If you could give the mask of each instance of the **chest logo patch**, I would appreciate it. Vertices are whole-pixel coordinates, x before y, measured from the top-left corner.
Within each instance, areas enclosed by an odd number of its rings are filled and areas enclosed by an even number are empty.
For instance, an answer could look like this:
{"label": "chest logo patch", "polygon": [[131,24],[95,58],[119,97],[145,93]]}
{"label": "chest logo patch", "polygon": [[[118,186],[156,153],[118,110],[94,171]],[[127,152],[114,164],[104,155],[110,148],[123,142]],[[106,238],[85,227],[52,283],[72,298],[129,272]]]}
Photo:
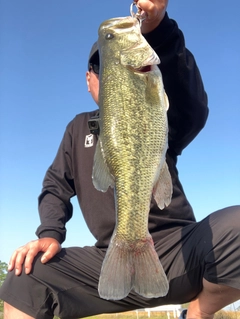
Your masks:
{"label": "chest logo patch", "polygon": [[88,134],[90,135],[86,135],[85,140],[85,145],[84,143],[85,148],[88,148],[93,146],[94,144],[94,135],[92,134]]}

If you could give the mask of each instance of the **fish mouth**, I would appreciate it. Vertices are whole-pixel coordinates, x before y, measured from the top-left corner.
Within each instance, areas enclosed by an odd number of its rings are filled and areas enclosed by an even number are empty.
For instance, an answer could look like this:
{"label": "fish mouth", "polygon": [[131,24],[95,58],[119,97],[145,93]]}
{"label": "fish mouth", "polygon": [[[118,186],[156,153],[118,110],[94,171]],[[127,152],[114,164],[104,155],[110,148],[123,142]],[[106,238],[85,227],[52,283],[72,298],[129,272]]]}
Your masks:
{"label": "fish mouth", "polygon": [[145,65],[147,66],[143,66],[139,68],[135,68],[134,70],[141,73],[146,73],[152,71],[152,65]]}
{"label": "fish mouth", "polygon": [[126,29],[130,29],[140,23],[138,21],[136,18],[130,17],[125,17],[113,18],[105,21],[101,24],[99,29],[112,28],[116,30],[116,32],[122,32],[120,31],[126,32]]}
{"label": "fish mouth", "polygon": [[138,73],[148,73],[152,71],[153,69],[153,65],[147,65],[137,68],[136,68],[132,66],[128,65],[127,67],[130,71]]}

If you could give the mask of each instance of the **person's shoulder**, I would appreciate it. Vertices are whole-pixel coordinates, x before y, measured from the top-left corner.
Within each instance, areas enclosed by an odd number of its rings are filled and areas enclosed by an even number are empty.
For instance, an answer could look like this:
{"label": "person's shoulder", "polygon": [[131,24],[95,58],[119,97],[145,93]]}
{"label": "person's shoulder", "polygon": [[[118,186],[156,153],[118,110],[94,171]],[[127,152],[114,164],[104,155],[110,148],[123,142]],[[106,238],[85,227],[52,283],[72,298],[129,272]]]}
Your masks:
{"label": "person's shoulder", "polygon": [[72,120],[76,122],[82,122],[80,121],[85,122],[87,119],[87,121],[92,117],[97,115],[98,111],[99,110],[95,110],[93,111],[83,112],[76,115],[74,119]]}
{"label": "person's shoulder", "polygon": [[86,135],[89,129],[88,124],[88,122],[90,118],[98,115],[99,110],[95,110],[93,111],[83,112],[78,114],[68,123],[66,128],[66,132],[72,136]]}
{"label": "person's shoulder", "polygon": [[92,117],[97,115],[98,111],[99,110],[95,110],[93,111],[83,112],[78,114],[68,123],[67,127],[69,128],[71,127],[80,125],[84,123],[88,122],[88,120]]}

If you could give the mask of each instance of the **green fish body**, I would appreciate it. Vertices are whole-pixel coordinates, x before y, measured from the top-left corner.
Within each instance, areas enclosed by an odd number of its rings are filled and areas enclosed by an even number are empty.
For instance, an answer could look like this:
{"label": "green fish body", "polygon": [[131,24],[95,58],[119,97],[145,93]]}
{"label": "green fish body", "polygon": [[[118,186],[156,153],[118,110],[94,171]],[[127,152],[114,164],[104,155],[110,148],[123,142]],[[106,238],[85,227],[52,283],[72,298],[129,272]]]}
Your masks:
{"label": "green fish body", "polygon": [[115,190],[116,225],[102,268],[99,281],[99,296],[105,299],[119,300],[127,296],[132,289],[139,294],[148,298],[165,296],[169,289],[167,278],[155,250],[151,235],[148,230],[148,217],[152,195],[161,209],[170,204],[172,193],[172,182],[165,159],[168,143],[168,125],[167,118],[168,100],[164,90],[161,73],[157,65],[160,63],[159,58],[141,34],[139,23],[135,17],[109,19],[100,25],[98,42],[100,61],[99,87],[100,132],[94,160],[93,173],[93,183],[96,189],[105,192],[111,185]]}

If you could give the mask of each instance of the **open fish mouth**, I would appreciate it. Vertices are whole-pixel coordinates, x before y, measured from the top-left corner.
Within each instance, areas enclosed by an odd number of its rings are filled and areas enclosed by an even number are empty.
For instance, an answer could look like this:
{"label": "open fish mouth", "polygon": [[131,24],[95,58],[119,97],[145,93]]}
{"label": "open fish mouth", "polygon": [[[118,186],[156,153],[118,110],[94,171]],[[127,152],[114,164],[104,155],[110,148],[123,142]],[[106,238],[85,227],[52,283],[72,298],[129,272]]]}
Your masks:
{"label": "open fish mouth", "polygon": [[138,68],[133,70],[136,70],[137,72],[146,73],[152,71],[152,65],[148,65],[146,66],[145,66]]}
{"label": "open fish mouth", "polygon": [[146,65],[138,68],[136,68],[132,66],[127,66],[127,68],[133,72],[142,73],[147,73],[152,71],[153,69],[153,65]]}

